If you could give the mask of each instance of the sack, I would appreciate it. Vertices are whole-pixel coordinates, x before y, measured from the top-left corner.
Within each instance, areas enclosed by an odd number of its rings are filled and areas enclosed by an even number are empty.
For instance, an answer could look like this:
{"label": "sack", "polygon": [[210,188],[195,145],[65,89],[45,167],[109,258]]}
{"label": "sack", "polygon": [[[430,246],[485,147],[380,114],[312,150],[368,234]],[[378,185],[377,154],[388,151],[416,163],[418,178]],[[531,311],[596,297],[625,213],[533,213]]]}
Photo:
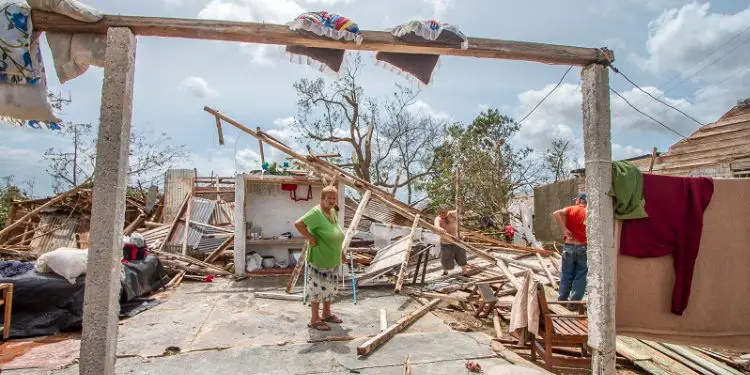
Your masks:
{"label": "sack", "polygon": [[88,254],[88,249],[83,250],[74,248],[59,248],[43,255],[39,258],[43,262],[55,273],[66,279],[70,284],[75,284],[76,278],[86,273]]}

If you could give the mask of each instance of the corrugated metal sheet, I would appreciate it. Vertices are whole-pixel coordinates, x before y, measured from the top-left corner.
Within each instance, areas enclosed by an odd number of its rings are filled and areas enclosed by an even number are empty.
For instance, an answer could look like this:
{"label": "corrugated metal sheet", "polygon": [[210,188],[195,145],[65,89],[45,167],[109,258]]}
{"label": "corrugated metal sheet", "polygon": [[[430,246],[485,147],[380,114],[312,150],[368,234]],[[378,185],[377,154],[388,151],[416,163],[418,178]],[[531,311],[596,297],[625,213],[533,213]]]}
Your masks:
{"label": "corrugated metal sheet", "polygon": [[[701,127],[687,138],[671,146],[667,152],[655,158],[653,170],[655,174],[690,176],[702,176],[722,178],[731,178],[735,168],[740,167],[741,163],[733,165],[736,160],[750,157],[750,106],[738,105],[729,111],[716,122]],[[650,158],[631,162],[643,170],[648,170]]]}
{"label": "corrugated metal sheet", "polygon": [[[216,207],[216,202],[208,199],[193,197],[190,203],[190,222],[207,224],[213,215]],[[195,224],[189,226],[187,241],[188,247],[192,249],[198,248],[202,237],[207,234],[224,233],[215,229]],[[185,224],[184,220],[180,220],[177,224],[174,232],[168,243],[171,246],[182,245],[184,233],[183,233]]]}
{"label": "corrugated metal sheet", "polygon": [[76,242],[75,235],[78,222],[78,218],[51,214],[45,214],[41,216],[38,228],[34,233],[34,237],[31,242],[30,249],[34,254],[39,255],[49,252],[61,247],[76,247]]}
{"label": "corrugated metal sheet", "polygon": [[188,169],[170,169],[165,174],[165,189],[164,208],[162,221],[166,223],[171,223],[177,214],[181,205],[184,200],[186,195],[192,192],[193,186],[193,180],[195,176],[194,170]]}
{"label": "corrugated metal sheet", "polygon": [[231,234],[218,234],[215,236],[205,236],[201,239],[199,244],[197,250],[203,253],[209,253],[215,250],[229,238],[234,236]]}
{"label": "corrugated metal sheet", "polygon": [[234,216],[235,202],[229,202],[221,201],[216,203],[216,208],[210,220],[209,224],[216,226],[234,225]]}

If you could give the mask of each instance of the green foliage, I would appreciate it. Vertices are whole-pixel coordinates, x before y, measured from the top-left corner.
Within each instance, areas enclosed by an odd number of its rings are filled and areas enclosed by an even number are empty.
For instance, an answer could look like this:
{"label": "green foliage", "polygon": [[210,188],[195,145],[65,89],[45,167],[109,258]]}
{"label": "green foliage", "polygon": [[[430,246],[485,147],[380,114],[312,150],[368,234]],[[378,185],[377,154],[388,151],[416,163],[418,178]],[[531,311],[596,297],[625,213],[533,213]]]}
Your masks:
{"label": "green foliage", "polygon": [[13,201],[18,200],[23,200],[28,199],[26,192],[14,184],[12,176],[3,177],[3,183],[0,187],[0,228],[4,227],[7,219],[8,219]]}
{"label": "green foliage", "polygon": [[505,212],[508,202],[514,195],[532,186],[541,181],[540,167],[530,158],[532,151],[529,147],[517,148],[513,147],[510,142],[519,129],[518,124],[494,108],[481,113],[471,124],[465,127],[460,124],[454,124],[448,128],[448,136],[443,144],[436,149],[435,156],[436,172],[434,178],[425,184],[424,188],[434,206],[455,206],[456,186],[456,172],[460,175],[460,194],[463,204],[463,208],[468,217],[492,217],[502,220],[496,216]]}

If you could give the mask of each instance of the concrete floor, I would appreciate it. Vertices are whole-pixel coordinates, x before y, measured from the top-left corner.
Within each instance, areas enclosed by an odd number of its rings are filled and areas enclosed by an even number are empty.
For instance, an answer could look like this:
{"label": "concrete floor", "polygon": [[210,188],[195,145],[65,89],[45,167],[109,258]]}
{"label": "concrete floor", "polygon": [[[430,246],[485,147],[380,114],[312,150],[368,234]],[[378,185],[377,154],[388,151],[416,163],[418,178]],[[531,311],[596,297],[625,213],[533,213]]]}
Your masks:
{"label": "concrete floor", "polygon": [[[281,279],[234,282],[219,280],[213,283],[185,283],[167,295],[165,303],[120,323],[116,374],[214,374],[241,373],[277,374],[402,374],[405,355],[410,354],[414,374],[466,374],[465,363],[469,359],[479,362],[488,374],[532,374],[537,372],[511,365],[491,351],[490,337],[482,333],[466,333],[453,331],[433,314],[427,314],[366,358],[357,357],[356,347],[380,330],[380,309],[386,309],[389,325],[419,306],[409,298],[392,294],[392,289],[361,289],[358,304],[353,304],[350,296],[344,296],[334,304],[334,311],[345,321],[327,333],[308,329],[309,309],[300,302],[254,298],[253,291],[282,292]],[[37,369],[3,370],[3,374],[78,374],[78,366],[73,364],[61,370],[48,371]],[[308,343],[310,339],[347,335],[357,338],[351,341]],[[179,347],[179,354],[165,354],[167,347]]]}

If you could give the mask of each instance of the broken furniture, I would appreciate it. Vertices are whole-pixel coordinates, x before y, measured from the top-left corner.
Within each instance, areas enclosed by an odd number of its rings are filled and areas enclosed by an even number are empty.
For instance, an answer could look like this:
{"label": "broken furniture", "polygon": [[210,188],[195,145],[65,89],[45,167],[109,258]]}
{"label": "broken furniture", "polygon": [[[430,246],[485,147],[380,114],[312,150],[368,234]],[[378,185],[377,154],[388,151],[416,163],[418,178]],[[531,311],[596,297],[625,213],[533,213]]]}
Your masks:
{"label": "broken furniture", "polygon": [[[547,301],[543,285],[539,284],[537,293],[540,312],[540,323],[538,336],[532,337],[531,350],[531,358],[534,362],[538,353],[543,359],[545,368],[551,370],[554,365],[591,368],[591,358],[585,357],[588,338],[588,323],[586,314],[578,315],[557,314],[552,312],[549,305],[559,304],[564,305],[580,305],[586,303],[581,301]],[[553,356],[553,347],[576,347],[581,349],[582,358]]]}
{"label": "broken furniture", "polygon": [[2,329],[2,333],[3,341],[7,340],[10,334],[11,316],[12,307],[13,291],[13,284],[9,283],[0,284],[0,304],[4,309],[4,316]]}
{"label": "broken furniture", "polygon": [[492,313],[498,301],[497,298],[488,284],[477,284],[474,288],[469,298],[469,300],[475,312],[473,317],[482,318],[486,317]]}

